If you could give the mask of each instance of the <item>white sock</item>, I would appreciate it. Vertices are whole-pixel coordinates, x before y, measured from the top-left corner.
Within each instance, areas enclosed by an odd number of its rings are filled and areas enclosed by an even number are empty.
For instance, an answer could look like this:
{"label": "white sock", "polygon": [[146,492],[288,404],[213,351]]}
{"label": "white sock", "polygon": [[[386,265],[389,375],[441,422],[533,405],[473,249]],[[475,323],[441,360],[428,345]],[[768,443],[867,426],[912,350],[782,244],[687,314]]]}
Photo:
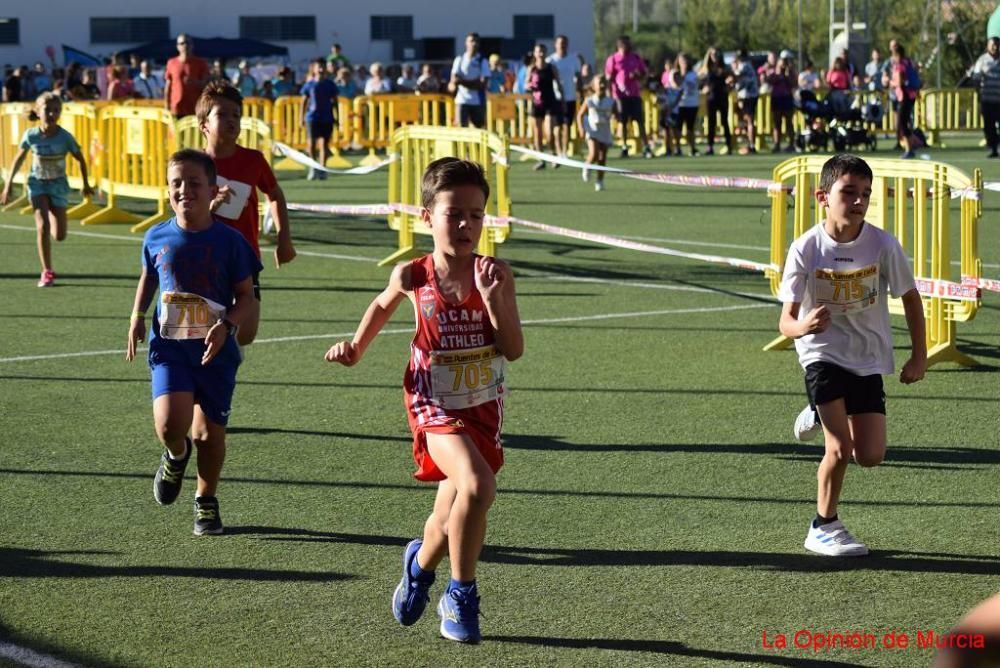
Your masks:
{"label": "white sock", "polygon": [[190,447],[189,441],[185,437],[185,450],[183,455],[179,457],[175,457],[168,449],[167,452],[168,456],[172,461],[179,462],[183,461],[188,455],[188,451]]}

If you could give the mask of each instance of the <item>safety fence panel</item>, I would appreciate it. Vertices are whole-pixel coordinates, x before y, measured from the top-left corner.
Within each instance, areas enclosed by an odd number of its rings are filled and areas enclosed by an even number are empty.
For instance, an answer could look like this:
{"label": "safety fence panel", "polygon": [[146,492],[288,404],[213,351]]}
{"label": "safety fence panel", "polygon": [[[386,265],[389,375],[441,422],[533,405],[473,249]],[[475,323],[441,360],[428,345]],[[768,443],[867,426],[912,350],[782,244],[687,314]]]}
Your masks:
{"label": "safety fence panel", "polygon": [[412,95],[380,94],[378,95],[356,97],[353,102],[354,118],[354,143],[368,150],[368,156],[361,161],[361,165],[374,165],[381,161],[375,151],[387,149],[392,140],[393,133],[399,128],[411,125],[446,126],[455,115],[454,99],[449,96],[441,95]]}
{"label": "safety fence panel", "polygon": [[[977,168],[971,177],[954,167],[941,162],[892,159],[868,159],[875,176],[866,221],[893,234],[912,260],[913,273],[921,290],[927,326],[928,363],[953,362],[968,366],[977,365],[975,360],[957,350],[955,324],[974,318],[980,305],[978,289],[962,286],[963,281],[981,279],[981,260],[978,253],[978,228],[981,217],[982,174]],[[771,264],[778,269],[769,272],[771,292],[777,297],[789,243],[823,220],[826,214],[813,197],[827,156],[800,156],[781,162],[774,170],[772,179],[783,187],[771,190],[772,214],[770,249]],[[953,229],[953,200],[958,214],[958,254],[951,252],[956,235]],[[769,343],[765,350],[789,347],[791,340],[782,336]],[[890,312],[903,314],[901,302],[890,298]],[[957,267],[952,266],[953,258],[957,260]]]}
{"label": "safety fence panel", "polygon": [[[9,180],[21,185],[27,184],[28,169],[23,165],[18,174],[13,174],[11,169],[15,157],[19,150],[20,141],[25,131],[37,123],[29,120],[28,115],[33,107],[31,103],[8,103],[0,105],[0,176],[5,184]],[[8,203],[2,210],[17,210],[29,204],[25,186],[22,196]]]}
{"label": "safety fence panel", "polygon": [[[305,96],[283,96],[275,99],[272,110],[272,140],[283,143],[298,150],[308,152],[309,148],[308,130],[304,118],[304,105],[306,100]],[[325,164],[332,168],[350,168],[352,164],[342,156],[341,151],[354,147],[354,128],[352,102],[349,98],[338,97],[338,123],[334,126],[329,145],[330,157]],[[306,169],[302,165],[288,158],[284,158],[274,165],[276,169],[299,170]]]}
{"label": "safety fence panel", "polygon": [[[507,139],[484,130],[469,128],[445,128],[417,125],[397,129],[392,135],[390,151],[399,157],[390,165],[388,203],[402,207],[388,217],[390,228],[398,230],[398,250],[378,264],[382,265],[391,264],[420,254],[416,247],[415,234],[431,234],[430,230],[422,221],[419,210],[422,205],[421,187],[423,174],[427,166],[436,159],[450,156],[475,161],[482,166],[490,184],[490,195],[486,205],[486,214],[503,218],[510,217],[511,208],[508,183],[509,144]],[[496,245],[503,242],[510,234],[510,223],[502,223],[484,228],[477,251],[484,255],[495,255]]]}
{"label": "safety fence panel", "polygon": [[[74,136],[87,163],[89,182],[93,187],[101,183],[104,159],[104,148],[99,135],[98,107],[90,103],[69,102],[64,104],[59,124]],[[99,210],[100,206],[93,202],[91,196],[85,196],[80,204],[67,209],[67,217],[71,219],[82,219]],[[74,159],[66,158],[66,171],[68,182],[72,188],[81,189],[83,184],[79,165]]]}
{"label": "safety fence panel", "polygon": [[[172,216],[168,203],[166,168],[169,156],[176,151],[177,143],[172,114],[161,108],[112,105],[100,109],[98,116],[99,137],[104,149],[104,157],[100,187],[107,195],[107,206],[80,221],[85,225],[111,223],[133,223],[132,232],[141,231]],[[120,196],[148,200],[156,204],[157,212],[145,218],[123,211],[115,205]]]}

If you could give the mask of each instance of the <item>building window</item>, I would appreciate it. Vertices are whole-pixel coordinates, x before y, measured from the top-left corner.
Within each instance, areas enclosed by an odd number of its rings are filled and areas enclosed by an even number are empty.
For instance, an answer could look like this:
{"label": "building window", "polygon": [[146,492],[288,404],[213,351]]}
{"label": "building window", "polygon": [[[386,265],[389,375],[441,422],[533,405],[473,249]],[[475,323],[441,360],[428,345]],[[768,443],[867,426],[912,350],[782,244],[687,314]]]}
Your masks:
{"label": "building window", "polygon": [[269,41],[299,41],[316,42],[316,16],[241,16],[239,20],[240,37]]}
{"label": "building window", "polygon": [[20,43],[19,38],[19,20],[15,18],[0,18],[0,44],[16,45]]}
{"label": "building window", "polygon": [[90,40],[92,44],[138,43],[170,39],[169,17],[91,17],[90,22]]}
{"label": "building window", "polygon": [[554,15],[514,15],[514,38],[530,39],[532,41],[541,39],[552,38],[555,36],[554,20]]}
{"label": "building window", "polygon": [[370,16],[370,31],[372,40],[410,40],[413,36],[413,16]]}

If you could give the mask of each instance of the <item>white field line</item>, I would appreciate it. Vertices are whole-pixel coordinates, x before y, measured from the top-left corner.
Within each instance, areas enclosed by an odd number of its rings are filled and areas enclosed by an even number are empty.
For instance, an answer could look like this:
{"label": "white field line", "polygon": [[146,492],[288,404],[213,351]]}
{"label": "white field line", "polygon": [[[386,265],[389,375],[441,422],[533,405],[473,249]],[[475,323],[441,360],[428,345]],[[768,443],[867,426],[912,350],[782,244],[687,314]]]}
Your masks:
{"label": "white field line", "polygon": [[[742,250],[767,251],[770,247],[733,244],[653,237],[620,235],[624,239],[696,246],[724,248]],[[378,261],[382,258],[305,251],[297,249],[297,254],[311,256],[365,262]],[[137,242],[142,242],[142,238],[135,235],[119,235],[73,230],[67,234],[87,237],[113,239]],[[35,232],[34,227],[5,224],[0,224],[0,228]],[[522,229],[517,233],[522,234],[551,235],[544,231]],[[1000,269],[1000,263],[983,263],[983,268]],[[951,261],[952,266],[960,266],[960,261]]]}
{"label": "white field line", "polygon": [[[705,307],[617,313],[598,314],[586,316],[572,316],[559,318],[523,320],[522,325],[542,325],[546,324],[631,318],[664,315],[703,313],[760,308],[773,308],[773,304],[761,304],[757,303],[714,307]],[[115,350],[87,351],[68,353],[60,353],[0,358],[0,363],[11,363],[92,356],[113,355],[124,355],[126,351],[122,349]],[[254,345],[272,343],[353,337],[354,331],[347,332],[266,338],[256,340]],[[384,330],[379,335],[406,334],[413,334],[413,327]],[[147,347],[137,348],[137,353],[147,350]]]}
{"label": "white field line", "polygon": [[9,643],[0,642],[0,657],[9,659],[21,665],[28,666],[34,668],[80,668],[75,664],[69,663],[24,647]]}

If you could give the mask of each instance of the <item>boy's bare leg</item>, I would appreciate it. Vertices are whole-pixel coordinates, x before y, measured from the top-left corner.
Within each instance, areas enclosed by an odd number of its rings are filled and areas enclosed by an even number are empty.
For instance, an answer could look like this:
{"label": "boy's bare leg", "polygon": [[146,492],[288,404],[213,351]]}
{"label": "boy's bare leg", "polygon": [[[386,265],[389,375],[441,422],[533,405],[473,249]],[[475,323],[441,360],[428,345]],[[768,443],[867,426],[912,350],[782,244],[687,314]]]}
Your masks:
{"label": "boy's bare leg", "polygon": [[452,579],[462,582],[470,582],[476,578],[476,567],[485,537],[487,513],[495,498],[496,482],[493,472],[470,438],[461,434],[427,434],[428,450],[434,461],[455,488],[455,496],[447,523],[447,535]]}
{"label": "boy's bare leg", "polygon": [[194,398],[192,392],[174,392],[158,396],[153,402],[154,424],[157,437],[174,459],[181,459],[186,453],[185,439],[191,426],[194,408]]}
{"label": "boy's bare leg", "polygon": [[195,405],[193,420],[191,424],[192,439],[197,450],[198,475],[197,480],[197,496],[215,496],[224,462],[226,447],[225,438],[226,430],[224,426],[212,422],[204,413],[199,405]]}
{"label": "boy's bare leg", "polygon": [[818,486],[817,497],[817,513],[823,517],[832,517],[837,514],[837,507],[848,463],[854,448],[853,438],[844,400],[838,399],[817,406],[825,436],[825,452],[817,473]]}
{"label": "boy's bare leg", "polygon": [[872,467],[880,465],[885,458],[887,438],[886,415],[879,413],[864,413],[855,415],[849,417],[852,437],[854,444],[854,458],[856,463],[863,467]]}
{"label": "boy's bare leg", "polygon": [[448,552],[448,523],[452,507],[455,501],[457,491],[454,485],[448,480],[440,481],[433,509],[425,524],[422,545],[416,556],[417,562],[422,570],[434,571]]}

